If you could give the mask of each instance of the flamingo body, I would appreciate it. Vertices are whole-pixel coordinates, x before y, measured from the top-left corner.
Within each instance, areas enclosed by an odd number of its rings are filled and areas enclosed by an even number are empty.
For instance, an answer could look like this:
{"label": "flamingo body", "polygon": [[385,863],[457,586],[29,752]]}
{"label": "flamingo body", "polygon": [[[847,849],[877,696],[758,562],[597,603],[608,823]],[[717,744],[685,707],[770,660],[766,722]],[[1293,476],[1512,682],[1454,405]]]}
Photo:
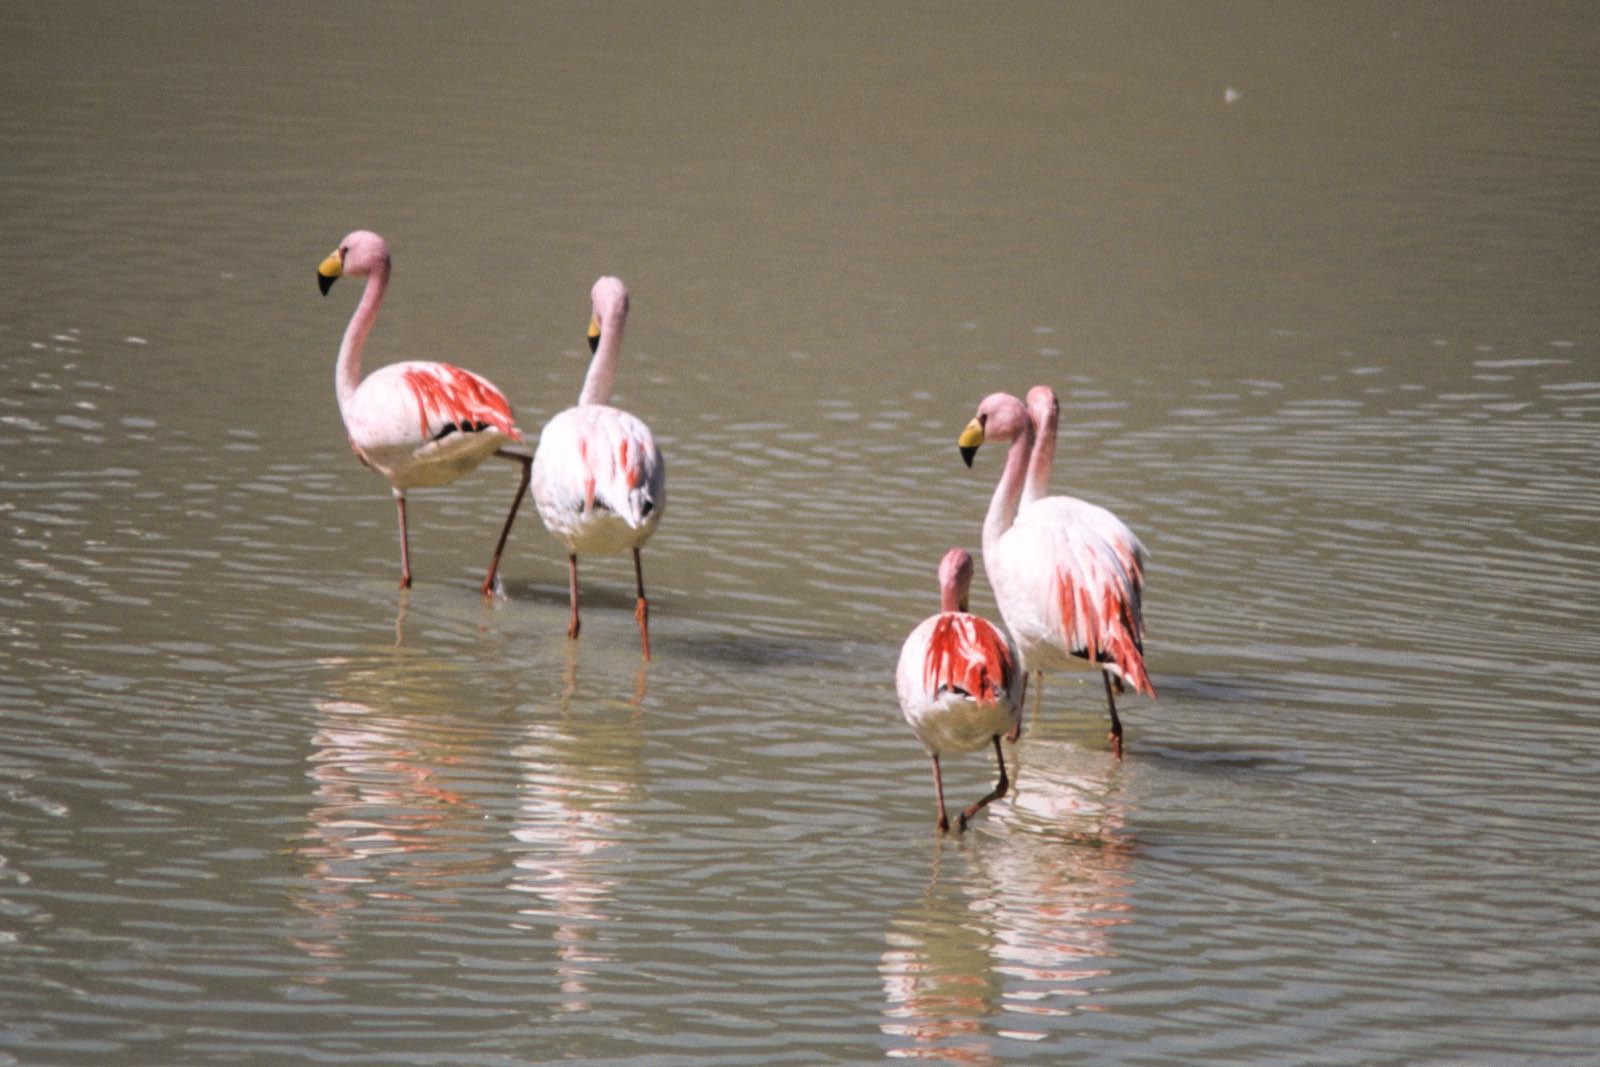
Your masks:
{"label": "flamingo body", "polygon": [[567,548],[569,563],[569,637],[577,637],[580,629],[578,555],[631,553],[634,561],[637,596],[635,615],[640,627],[644,658],[649,659],[648,604],[643,585],[641,550],[658,526],[665,507],[665,461],[649,427],[639,418],[609,404],[628,306],[628,293],[621,280],[610,276],[598,279],[591,290],[592,315],[589,333],[593,356],[577,405],[557,413],[543,428],[532,462],[531,483],[536,507],[546,527]]}
{"label": "flamingo body", "polygon": [[988,620],[963,612],[941,612],[922,621],[905,640],[897,666],[896,687],[904,717],[930,756],[946,752],[969,752],[986,746],[996,734],[1009,733],[1019,714],[1017,661],[1005,637]]}
{"label": "flamingo body", "polygon": [[1079,659],[1095,664],[1140,692],[1154,696],[1142,659],[1143,628],[1141,604],[1144,549],[1132,532],[1105,508],[1069,496],[1043,497],[1021,508],[1013,525],[985,555],[986,568],[999,610],[1028,670],[1048,671],[1068,669]]}
{"label": "flamingo body", "polygon": [[524,441],[506,397],[491,383],[477,374],[446,363],[407,361],[379,368],[363,380],[343,413],[348,437],[360,456],[395,486],[404,489],[445,485],[469,473],[505,445]]}
{"label": "flamingo body", "polygon": [[904,717],[930,757],[935,783],[939,829],[948,829],[939,760],[942,753],[972,751],[993,743],[1000,766],[1000,782],[996,790],[964,811],[958,823],[963,829],[976,810],[1005,793],[1008,784],[999,737],[1011,733],[1019,723],[1024,679],[1009,641],[992,623],[965,610],[972,572],[971,556],[962,549],[951,549],[940,563],[941,611],[917,624],[903,644],[896,670],[896,690]]}
{"label": "flamingo body", "polygon": [[522,476],[481,589],[487,595],[492,593],[502,551],[529,480],[530,456],[502,450],[523,440],[506,396],[483,376],[445,362],[407,361],[386,365],[362,379],[361,365],[366,339],[376,319],[390,277],[391,261],[386,241],[375,233],[360,230],[351,232],[318,267],[318,284],[325,296],[337,279],[346,275],[367,278],[362,297],[347,326],[335,367],[335,390],[349,443],[360,460],[389,480],[396,500],[401,545],[402,589],[411,585],[406,507],[407,489],[445,485],[471,472],[493,454],[522,464]]}
{"label": "flamingo body", "polygon": [[539,513],[549,531],[575,554],[617,554],[643,546],[660,522],[665,493],[665,463],[647,425],[631,414],[608,405],[590,404],[571,407],[555,415],[541,432],[532,473],[532,492]]}

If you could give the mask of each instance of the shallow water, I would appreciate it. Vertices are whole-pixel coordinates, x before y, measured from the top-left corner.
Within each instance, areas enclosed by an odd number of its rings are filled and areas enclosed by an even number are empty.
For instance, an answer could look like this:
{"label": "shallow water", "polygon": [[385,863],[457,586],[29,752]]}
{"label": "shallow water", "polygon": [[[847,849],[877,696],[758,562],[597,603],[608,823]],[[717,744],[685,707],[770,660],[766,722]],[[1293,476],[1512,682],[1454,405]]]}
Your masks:
{"label": "shallow water", "polygon": [[[1581,1063],[1599,1042],[1596,846],[1600,344],[1595,311],[1600,21],[1581,6],[1397,11],[1148,4],[1134,9],[656,6],[159,8],[61,4],[15,11],[4,52],[0,352],[10,385],[0,397],[0,1062],[697,1063],[865,1062]],[[1000,456],[962,467],[953,440],[983,394],[1041,381],[1064,400],[1055,485],[1115,509],[1150,547],[1147,654],[1159,699],[1127,699],[1128,759],[1109,757],[1098,682],[1057,676],[1016,749],[1018,789],[960,838],[936,838],[926,761],[895,707],[891,675],[902,637],[937,604],[933,568],[948,545],[973,548]],[[356,225],[386,233],[397,270],[368,358],[445,357],[482,371],[508,391],[529,434],[578,393],[592,278],[615,271],[634,291],[617,401],[651,422],[669,458],[669,507],[645,555],[655,659],[641,664],[626,561],[586,563],[584,636],[566,641],[565,565],[529,507],[511,536],[501,596],[484,605],[475,589],[515,479],[505,463],[412,498],[414,590],[401,594],[390,494],[348,454],[331,393],[331,361],[356,288],[313,291],[316,261]],[[989,788],[992,758],[946,759],[952,801]],[[997,616],[980,576],[973,608]]]}

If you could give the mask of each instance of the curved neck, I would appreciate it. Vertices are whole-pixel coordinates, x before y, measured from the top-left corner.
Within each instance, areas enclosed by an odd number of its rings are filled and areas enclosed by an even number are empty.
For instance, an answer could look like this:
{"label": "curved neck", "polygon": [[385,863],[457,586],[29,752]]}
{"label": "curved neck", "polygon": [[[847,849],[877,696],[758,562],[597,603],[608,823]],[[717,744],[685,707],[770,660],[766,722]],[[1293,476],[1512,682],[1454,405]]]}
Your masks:
{"label": "curved neck", "polygon": [[361,380],[362,355],[366,339],[377,316],[389,278],[390,264],[386,258],[369,273],[361,299],[348,324],[340,346],[335,372],[336,395],[342,412],[354,395]]}
{"label": "curved neck", "polygon": [[609,313],[601,320],[599,338],[579,399],[579,404],[607,404],[611,399],[622,337],[624,321],[623,314]]}
{"label": "curved neck", "polygon": [[1030,419],[1010,443],[1005,464],[993,495],[983,524],[982,537],[985,561],[993,558],[992,549],[1001,536],[1013,525],[1019,506],[1025,472],[1034,440],[1033,428]]}
{"label": "curved neck", "polygon": [[1029,458],[1021,500],[1026,503],[1048,495],[1048,485],[1052,467],[1056,443],[1058,416],[1052,404],[1052,410],[1042,420],[1036,419],[1036,436]]}

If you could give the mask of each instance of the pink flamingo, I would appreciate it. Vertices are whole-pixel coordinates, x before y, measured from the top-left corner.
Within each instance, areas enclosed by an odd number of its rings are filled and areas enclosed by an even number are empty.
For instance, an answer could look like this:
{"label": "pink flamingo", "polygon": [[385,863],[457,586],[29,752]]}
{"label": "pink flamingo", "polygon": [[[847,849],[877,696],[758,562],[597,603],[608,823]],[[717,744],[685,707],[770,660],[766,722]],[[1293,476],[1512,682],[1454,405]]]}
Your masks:
{"label": "pink flamingo", "polygon": [[904,642],[896,670],[896,687],[903,714],[930,757],[937,803],[939,831],[949,830],[940,765],[941,751],[973,751],[992,741],[999,766],[999,781],[993,791],[963,810],[957,826],[962,831],[978,810],[1006,794],[1009,784],[1000,738],[1020,723],[1020,709],[1027,678],[1016,668],[1016,658],[1006,637],[988,621],[967,611],[973,564],[969,552],[952,547],[940,562],[941,611],[921,621]]}
{"label": "pink flamingo", "polygon": [[1009,442],[1006,461],[983,524],[983,561],[999,608],[1026,670],[1037,675],[1071,666],[1075,655],[1101,668],[1108,703],[1112,751],[1121,758],[1123,733],[1113,691],[1126,685],[1151,697],[1156,694],[1143,665],[1142,601],[1144,550],[1136,536],[1109,510],[1069,496],[1040,496],[1024,502],[1024,482],[1029,472],[1035,475],[1035,490],[1041,493],[1048,478],[1053,439],[1042,463],[1035,448],[1035,419],[1016,397],[998,392],[985,398],[957,442],[969,467],[979,445],[990,441]]}
{"label": "pink flamingo", "polygon": [[568,549],[570,612],[568,638],[576,638],[580,631],[578,554],[632,552],[637,594],[635,617],[641,633],[644,660],[649,660],[648,606],[642,574],[641,549],[659,523],[665,504],[665,463],[648,426],[635,416],[609,405],[628,307],[628,291],[620,279],[610,276],[598,278],[591,291],[592,313],[588,336],[593,357],[577,404],[557,414],[543,427],[532,465],[532,494],[544,524]]}
{"label": "pink flamingo", "polygon": [[361,367],[364,344],[378,313],[392,268],[387,243],[378,234],[360,230],[350,233],[318,266],[318,284],[324,296],[340,276],[367,277],[366,286],[341,341],[335,372],[336,394],[350,445],[361,462],[384,476],[392,486],[398,513],[402,571],[400,588],[411,587],[406,506],[407,489],[448,484],[474,470],[491,454],[523,465],[518,489],[503,526],[481,590],[486,596],[492,594],[503,549],[529,481],[531,458],[503,449],[505,443],[523,441],[504,393],[481,376],[444,362],[408,361],[383,366],[362,380]]}

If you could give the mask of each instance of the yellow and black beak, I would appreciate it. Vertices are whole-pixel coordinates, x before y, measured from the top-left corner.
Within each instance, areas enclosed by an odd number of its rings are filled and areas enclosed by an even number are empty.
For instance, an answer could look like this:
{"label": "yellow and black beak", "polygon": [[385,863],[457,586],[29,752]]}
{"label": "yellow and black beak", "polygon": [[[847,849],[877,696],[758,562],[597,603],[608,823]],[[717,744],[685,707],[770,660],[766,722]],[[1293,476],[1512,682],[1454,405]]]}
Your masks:
{"label": "yellow and black beak", "polygon": [[984,428],[980,421],[975,418],[965,427],[958,440],[958,445],[961,456],[966,466],[971,467],[979,446],[984,442]]}
{"label": "yellow and black beak", "polygon": [[335,251],[327,256],[318,266],[318,283],[321,293],[326,296],[333,284],[343,274],[343,259],[340,251]]}
{"label": "yellow and black beak", "polygon": [[601,330],[600,323],[597,317],[592,316],[587,333],[587,339],[589,348],[592,354],[596,353],[600,339]]}

